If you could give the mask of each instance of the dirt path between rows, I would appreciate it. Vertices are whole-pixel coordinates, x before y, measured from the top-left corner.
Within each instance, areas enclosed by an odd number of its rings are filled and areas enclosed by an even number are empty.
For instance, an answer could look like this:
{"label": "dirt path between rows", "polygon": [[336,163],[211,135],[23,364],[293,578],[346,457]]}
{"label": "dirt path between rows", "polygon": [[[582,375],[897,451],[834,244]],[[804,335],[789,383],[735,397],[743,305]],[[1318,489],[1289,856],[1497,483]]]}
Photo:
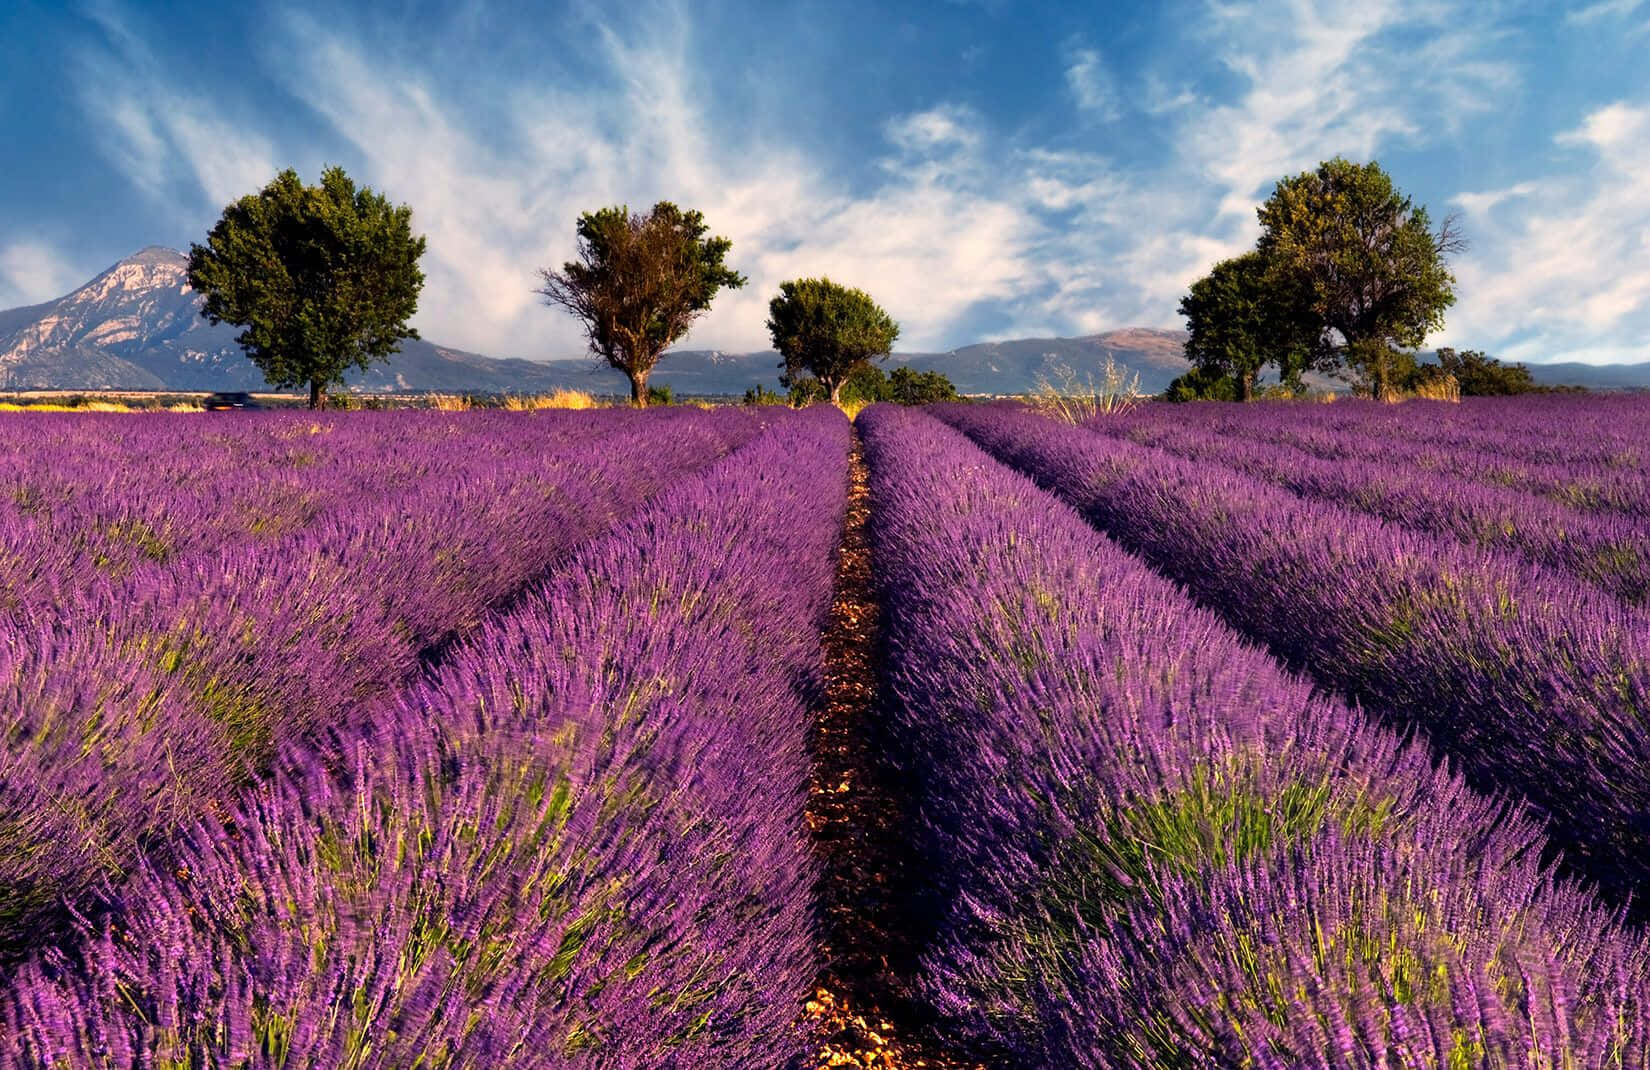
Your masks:
{"label": "dirt path between rows", "polygon": [[834,600],[824,642],[826,693],[810,733],[813,773],[807,817],[824,874],[818,892],[823,909],[822,950],[825,968],[805,1011],[818,1040],[811,1066],[895,1070],[985,1070],[984,1064],[945,1051],[917,1026],[922,1008],[913,1005],[906,987],[915,954],[902,937],[899,892],[910,879],[906,811],[894,786],[895,775],[876,744],[872,721],[878,707],[876,666],[879,607],[875,599],[867,524],[871,507],[867,475],[856,430],[850,461],[850,490]]}

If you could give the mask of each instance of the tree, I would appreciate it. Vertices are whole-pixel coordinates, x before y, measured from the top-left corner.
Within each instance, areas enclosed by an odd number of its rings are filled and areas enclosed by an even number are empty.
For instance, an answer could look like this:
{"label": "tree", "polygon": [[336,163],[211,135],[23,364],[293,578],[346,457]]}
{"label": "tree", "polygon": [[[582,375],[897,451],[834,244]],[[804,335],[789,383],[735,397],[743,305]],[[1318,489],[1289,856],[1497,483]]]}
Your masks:
{"label": "tree", "polygon": [[1205,400],[1222,401],[1236,401],[1239,396],[1239,389],[1231,374],[1212,367],[1196,365],[1192,369],[1171,381],[1161,396],[1164,400],[1172,402],[1184,402]]}
{"label": "tree", "polygon": [[1251,400],[1262,368],[1275,363],[1284,382],[1298,389],[1301,375],[1312,362],[1318,327],[1306,291],[1286,273],[1276,272],[1261,253],[1253,251],[1216,264],[1208,275],[1194,283],[1180,303],[1179,313],[1186,318],[1189,335],[1184,354],[1202,374],[1195,383],[1208,384],[1229,378],[1239,400]]}
{"label": "tree", "polygon": [[629,377],[633,404],[644,408],[649,400],[648,379],[664,351],[682,337],[722,288],[737,289],[747,279],[723,263],[732,243],[725,237],[706,238],[708,228],[701,213],[660,201],[644,216],[619,205],[580,215],[577,225],[579,259],[565,263],[561,271],[539,270],[544,286],[536,290],[550,305],[563,307],[582,321],[592,354]]}
{"label": "tree", "polygon": [[1538,389],[1527,367],[1520,363],[1503,363],[1479,351],[1467,350],[1458,352],[1452,348],[1444,347],[1436,351],[1437,364],[1422,366],[1429,369],[1436,367],[1440,375],[1452,375],[1457,379],[1462,396],[1496,396],[1528,393]]}
{"label": "tree", "polygon": [[954,383],[944,373],[932,370],[921,372],[903,366],[894,369],[888,377],[888,386],[885,400],[904,405],[923,405],[940,402],[957,400],[958,396]]}
{"label": "tree", "polygon": [[900,327],[862,290],[841,286],[827,278],[791,280],[782,284],[780,294],[771,300],[767,325],[775,348],[784,358],[784,381],[788,383],[808,372],[820,382],[832,402],[840,402],[841,388],[850,375],[873,359],[888,357]]}
{"label": "tree", "polygon": [[1454,303],[1453,280],[1445,259],[1466,246],[1449,218],[1434,232],[1426,211],[1396,190],[1390,177],[1374,162],[1361,165],[1336,157],[1313,170],[1281,181],[1258,212],[1263,231],[1257,248],[1277,280],[1300,286],[1319,325],[1315,357],[1347,366],[1364,377],[1375,397],[1386,396],[1396,383],[1390,355],[1397,349],[1419,347],[1428,333],[1442,325],[1444,310]]}
{"label": "tree", "polygon": [[425,239],[412,233],[410,207],[394,205],[368,187],[357,188],[341,167],[326,168],[319,186],[305,186],[293,169],[284,170],[258,194],[248,195],[228,206],[203,245],[191,245],[188,282],[205,299],[202,315],[213,323],[225,322],[244,328],[236,339],[272,386],[280,389],[308,385],[310,408],[324,407],[328,389],[341,384],[347,370],[365,368],[397,351],[402,340],[420,337],[406,322],[414,314],[424,277],[417,264],[425,249]]}

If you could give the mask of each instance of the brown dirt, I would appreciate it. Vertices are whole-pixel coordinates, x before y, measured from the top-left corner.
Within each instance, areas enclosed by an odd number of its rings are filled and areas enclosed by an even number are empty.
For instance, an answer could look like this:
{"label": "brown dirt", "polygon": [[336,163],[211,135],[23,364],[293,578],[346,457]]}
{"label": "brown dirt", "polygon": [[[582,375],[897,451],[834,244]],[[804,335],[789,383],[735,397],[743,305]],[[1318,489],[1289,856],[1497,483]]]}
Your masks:
{"label": "brown dirt", "polygon": [[850,491],[831,619],[825,635],[826,694],[810,734],[814,766],[807,817],[824,874],[818,893],[824,906],[823,955],[826,966],[805,1009],[805,1023],[817,1040],[812,1066],[906,1070],[984,1070],[984,1065],[949,1053],[911,1024],[916,1011],[902,982],[902,969],[908,969],[912,951],[901,938],[898,892],[904,880],[907,838],[901,833],[906,814],[890,785],[893,773],[874,745],[870,722],[877,700],[876,658],[879,611],[872,585],[872,563],[867,531],[870,502],[866,470],[856,432],[850,463]]}

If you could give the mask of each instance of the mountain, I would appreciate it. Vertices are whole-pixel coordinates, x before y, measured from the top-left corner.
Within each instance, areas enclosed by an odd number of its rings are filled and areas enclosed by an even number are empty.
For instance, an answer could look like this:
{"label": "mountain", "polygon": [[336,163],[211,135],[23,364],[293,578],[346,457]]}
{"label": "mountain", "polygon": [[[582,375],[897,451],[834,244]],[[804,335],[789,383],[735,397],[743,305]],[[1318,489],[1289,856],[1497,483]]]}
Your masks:
{"label": "mountain", "polygon": [[[211,324],[200,316],[202,299],[187,286],[187,258],[174,250],[151,246],[121,261],[66,296],[43,304],[0,312],[0,389],[173,390],[242,390],[262,388],[265,380],[234,340],[236,328]],[[351,387],[375,392],[405,390],[543,391],[571,385],[589,386],[582,362],[549,365],[523,360],[500,360],[411,339],[388,362],[348,377]]]}
{"label": "mountain", "polygon": [[[70,294],[51,302],[0,312],[0,390],[248,390],[263,387],[263,378],[234,341],[234,327],[210,324],[199,315],[203,300],[187,286],[187,259],[175,250],[151,246],[116,264]],[[1108,355],[1140,374],[1141,389],[1158,390],[1187,366],[1180,354],[1183,333],[1133,329],[1074,339],[1039,339],[985,343],[945,353],[894,354],[888,365],[946,372],[964,393],[1017,393],[1033,389],[1040,377],[1057,377],[1059,364],[1089,375]],[[350,389],[372,392],[540,392],[566,387],[616,395],[628,391],[624,377],[585,358],[542,362],[493,358],[413,339],[387,361],[347,377]],[[780,359],[775,352],[739,353],[687,349],[669,353],[652,380],[681,394],[737,394],[759,384],[777,388]]]}
{"label": "mountain", "polygon": [[[0,311],[0,390],[245,390],[263,388],[263,378],[234,341],[235,328],[210,324],[199,315],[202,301],[186,284],[187,258],[172,249],[150,247],[124,259],[65,297],[38,305]],[[1040,381],[1060,382],[1068,369],[1078,382],[1098,378],[1108,356],[1128,374],[1138,374],[1141,391],[1158,392],[1189,366],[1182,353],[1184,331],[1127,328],[1083,337],[1023,339],[981,343],[942,353],[895,353],[885,366],[944,372],[964,394],[1014,394],[1032,391]],[[586,358],[543,362],[488,357],[414,339],[388,360],[347,378],[350,389],[372,392],[544,392],[567,387],[608,395],[628,392],[623,376]],[[780,359],[775,352],[739,353],[687,349],[668,353],[652,380],[683,395],[737,395],[758,384],[777,388]],[[1650,387],[1650,364],[1596,366],[1574,364],[1528,365],[1537,382],[1609,389]]]}
{"label": "mountain", "polygon": [[1552,363],[1525,363],[1536,383],[1548,386],[1574,385],[1596,390],[1641,389],[1650,388],[1650,362],[1627,364],[1593,365],[1577,362],[1556,362]]}

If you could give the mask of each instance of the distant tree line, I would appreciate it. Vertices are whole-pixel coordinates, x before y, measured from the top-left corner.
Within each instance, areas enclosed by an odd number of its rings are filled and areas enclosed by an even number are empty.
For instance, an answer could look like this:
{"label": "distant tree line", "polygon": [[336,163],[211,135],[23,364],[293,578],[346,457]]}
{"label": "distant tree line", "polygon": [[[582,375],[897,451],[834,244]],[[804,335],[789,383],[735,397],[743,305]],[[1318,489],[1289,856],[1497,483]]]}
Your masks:
{"label": "distant tree line", "polygon": [[[412,234],[410,210],[365,187],[358,189],[341,167],[326,168],[318,186],[305,186],[293,170],[282,171],[267,187],[228,206],[204,243],[191,246],[188,282],[204,297],[204,317],[243,328],[236,340],[276,388],[308,386],[311,407],[320,408],[349,371],[389,358],[403,340],[419,337],[409,323],[425,278],[418,267],[426,239]],[[669,390],[652,387],[649,380],[662,355],[707,311],[719,291],[743,287],[748,279],[725,263],[732,241],[710,234],[702,213],[661,200],[646,215],[613,205],[578,217],[576,258],[558,269],[540,269],[539,295],[578,318],[593,356],[627,376],[635,406],[670,400]],[[785,281],[771,303],[768,330],[784,361],[782,381],[796,398],[841,401],[851,382],[863,399],[956,396],[943,375],[897,370],[891,380],[869,364],[888,357],[900,327],[868,294],[822,277]]]}
{"label": "distant tree line", "polygon": [[[1447,259],[1465,246],[1451,218],[1434,227],[1425,208],[1400,192],[1380,165],[1336,158],[1280,182],[1257,211],[1262,233],[1252,250],[1214,265],[1181,299],[1191,370],[1169,385],[1170,399],[1253,399],[1265,372],[1274,372],[1283,391],[1299,393],[1309,372],[1340,376],[1376,398],[1453,381],[1462,394],[1518,393],[1536,389],[1527,369],[1471,350],[1440,349],[1435,363],[1421,362],[1414,354],[1456,299]],[[426,242],[411,231],[411,213],[332,167],[317,186],[305,186],[292,169],[281,172],[265,189],[229,205],[203,245],[192,245],[188,281],[204,298],[203,316],[243,328],[236,339],[274,387],[308,386],[311,406],[320,407],[349,371],[386,358],[418,333],[409,325],[425,278],[417,266]],[[720,291],[744,287],[748,279],[726,263],[732,241],[711,234],[702,213],[660,200],[645,214],[615,205],[579,216],[575,258],[558,269],[540,268],[538,295],[579,319],[592,355],[625,375],[637,407],[665,395],[649,381],[662,356],[707,312]],[[956,393],[944,375],[899,369],[886,376],[873,363],[888,359],[900,327],[866,292],[820,277],[785,281],[770,302],[767,329],[782,360],[781,382],[791,402],[942,398]]]}

